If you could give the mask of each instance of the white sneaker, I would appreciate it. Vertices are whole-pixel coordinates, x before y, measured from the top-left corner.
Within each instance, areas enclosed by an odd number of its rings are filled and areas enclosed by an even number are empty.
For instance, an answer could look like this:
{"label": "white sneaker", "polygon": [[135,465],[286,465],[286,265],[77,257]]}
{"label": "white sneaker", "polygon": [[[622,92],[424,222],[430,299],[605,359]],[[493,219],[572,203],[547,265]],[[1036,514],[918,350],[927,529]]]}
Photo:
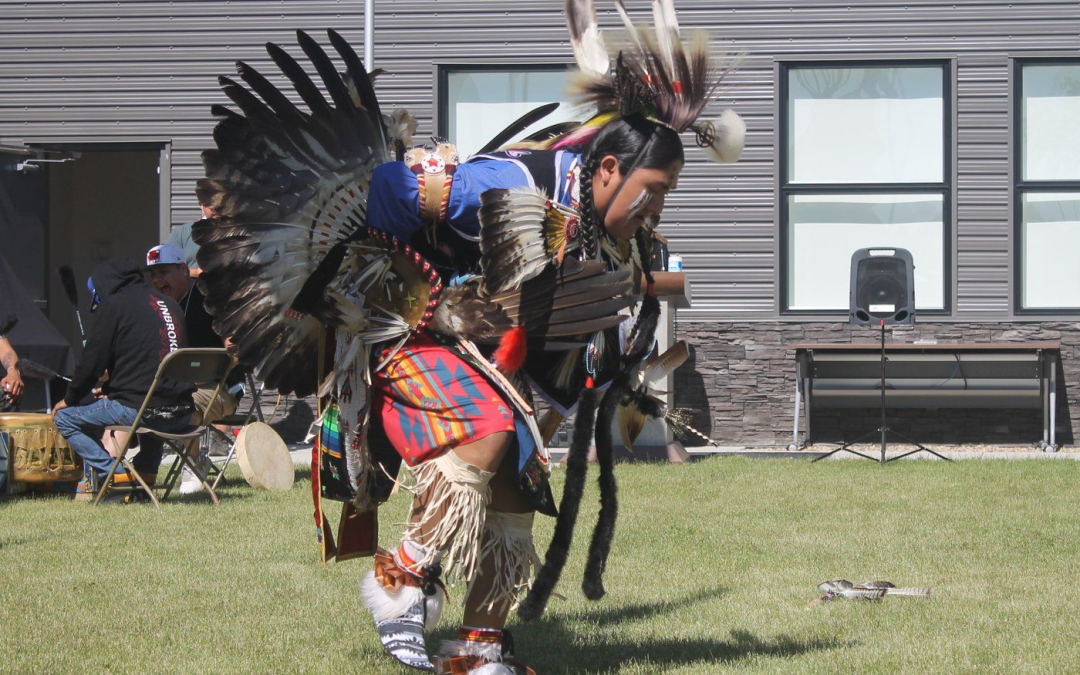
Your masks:
{"label": "white sneaker", "polygon": [[196,493],[205,490],[205,489],[199,477],[187,467],[183,467],[181,483],[179,489],[179,494],[183,495]]}

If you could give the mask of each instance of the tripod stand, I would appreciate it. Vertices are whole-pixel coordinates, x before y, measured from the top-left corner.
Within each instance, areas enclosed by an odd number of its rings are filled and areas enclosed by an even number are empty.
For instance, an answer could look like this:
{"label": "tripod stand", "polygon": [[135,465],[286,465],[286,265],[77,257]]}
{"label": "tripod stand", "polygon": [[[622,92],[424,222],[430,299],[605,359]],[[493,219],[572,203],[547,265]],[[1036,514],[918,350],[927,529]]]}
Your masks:
{"label": "tripod stand", "polygon": [[[952,461],[937,452],[926,447],[888,428],[886,417],[886,366],[885,337],[885,321],[880,319],[881,350],[880,371],[881,375],[880,384],[881,389],[880,404],[880,425],[878,429],[846,443],[824,455],[813,460],[814,463],[842,451],[848,452],[872,461],[879,461],[883,465],[888,462],[903,458],[921,451],[928,453],[946,461]],[[880,460],[871,456],[852,449],[854,445],[876,434],[880,434]],[[904,442],[914,445],[916,449],[891,458],[886,459],[887,438],[889,434]]]}

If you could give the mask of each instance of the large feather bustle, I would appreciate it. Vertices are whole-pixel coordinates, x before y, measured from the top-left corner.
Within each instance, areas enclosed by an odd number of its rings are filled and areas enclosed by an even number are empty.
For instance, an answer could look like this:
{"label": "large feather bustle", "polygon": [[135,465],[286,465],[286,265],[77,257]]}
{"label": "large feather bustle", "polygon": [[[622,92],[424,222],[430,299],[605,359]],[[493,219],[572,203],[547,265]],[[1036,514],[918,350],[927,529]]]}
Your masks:
{"label": "large feather bustle", "polygon": [[[220,77],[222,89],[239,111],[215,105],[212,112],[220,119],[214,133],[216,148],[202,153],[207,176],[197,184],[199,203],[214,209],[221,218],[202,221],[193,228],[193,238],[200,244],[199,261],[204,273],[200,280],[217,333],[232,338],[238,358],[270,387],[306,396],[316,388],[314,363],[322,324],[354,328],[365,325],[366,316],[340,285],[346,270],[331,269],[317,283],[307,284],[312,296],[304,305],[319,317],[298,311],[292,306],[311,275],[335,245],[353,236],[366,221],[367,192],[374,167],[388,159],[388,135],[371,80],[354,51],[338,33],[329,30],[330,43],[345,66],[344,76],[323,48],[311,37],[299,30],[296,39],[319,79],[318,86],[291,54],[268,43],[266,52],[307,108],[302,109],[250,64],[237,63],[238,80]],[[406,127],[395,132],[408,132],[409,120],[397,120]]]}

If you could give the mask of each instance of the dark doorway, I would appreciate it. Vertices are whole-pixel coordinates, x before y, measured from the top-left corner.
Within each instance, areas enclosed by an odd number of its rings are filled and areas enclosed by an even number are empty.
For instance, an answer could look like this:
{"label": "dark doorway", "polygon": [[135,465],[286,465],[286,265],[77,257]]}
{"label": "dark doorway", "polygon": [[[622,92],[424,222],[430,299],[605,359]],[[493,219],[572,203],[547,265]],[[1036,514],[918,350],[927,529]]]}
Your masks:
{"label": "dark doorway", "polygon": [[160,243],[161,230],[159,202],[159,149],[125,149],[89,150],[82,148],[77,161],[49,165],[49,231],[48,273],[50,277],[48,315],[53,324],[77,347],[81,344],[73,308],[66,298],[56,275],[56,268],[64,264],[72,265],[78,285],[80,310],[89,331],[88,299],[85,281],[94,267],[105,260],[120,256],[144,257],[150,247]]}
{"label": "dark doorway", "polygon": [[[85,283],[94,265],[116,256],[143,257],[148,248],[160,242],[163,230],[161,202],[163,176],[168,177],[168,167],[161,168],[162,146],[142,145],[83,145],[70,147],[49,145],[46,149],[0,148],[0,253],[37,307],[79,355],[82,341],[74,312],[55,270],[66,263],[74,269],[84,325],[88,331],[93,322]],[[39,383],[28,381],[24,411],[44,407],[44,391]]]}

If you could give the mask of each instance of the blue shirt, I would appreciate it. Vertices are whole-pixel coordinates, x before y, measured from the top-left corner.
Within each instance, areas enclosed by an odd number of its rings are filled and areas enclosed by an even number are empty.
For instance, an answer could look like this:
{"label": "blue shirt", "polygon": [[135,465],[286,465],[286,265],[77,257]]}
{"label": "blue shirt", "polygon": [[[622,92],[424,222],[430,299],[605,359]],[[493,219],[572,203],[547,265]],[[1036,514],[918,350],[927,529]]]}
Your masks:
{"label": "blue shirt", "polygon": [[[479,242],[480,226],[478,216],[481,194],[489,189],[502,188],[542,187],[560,203],[570,206],[572,193],[572,181],[566,180],[579,160],[578,154],[562,151],[506,151],[473,157],[458,167],[453,175],[447,213],[447,223],[462,239]],[[410,242],[415,232],[425,225],[419,214],[419,191],[416,174],[402,162],[392,162],[377,167],[373,174],[367,206],[367,225],[388,233],[404,242]],[[539,180],[537,162],[552,174]],[[542,165],[549,161],[553,164],[548,168]]]}

